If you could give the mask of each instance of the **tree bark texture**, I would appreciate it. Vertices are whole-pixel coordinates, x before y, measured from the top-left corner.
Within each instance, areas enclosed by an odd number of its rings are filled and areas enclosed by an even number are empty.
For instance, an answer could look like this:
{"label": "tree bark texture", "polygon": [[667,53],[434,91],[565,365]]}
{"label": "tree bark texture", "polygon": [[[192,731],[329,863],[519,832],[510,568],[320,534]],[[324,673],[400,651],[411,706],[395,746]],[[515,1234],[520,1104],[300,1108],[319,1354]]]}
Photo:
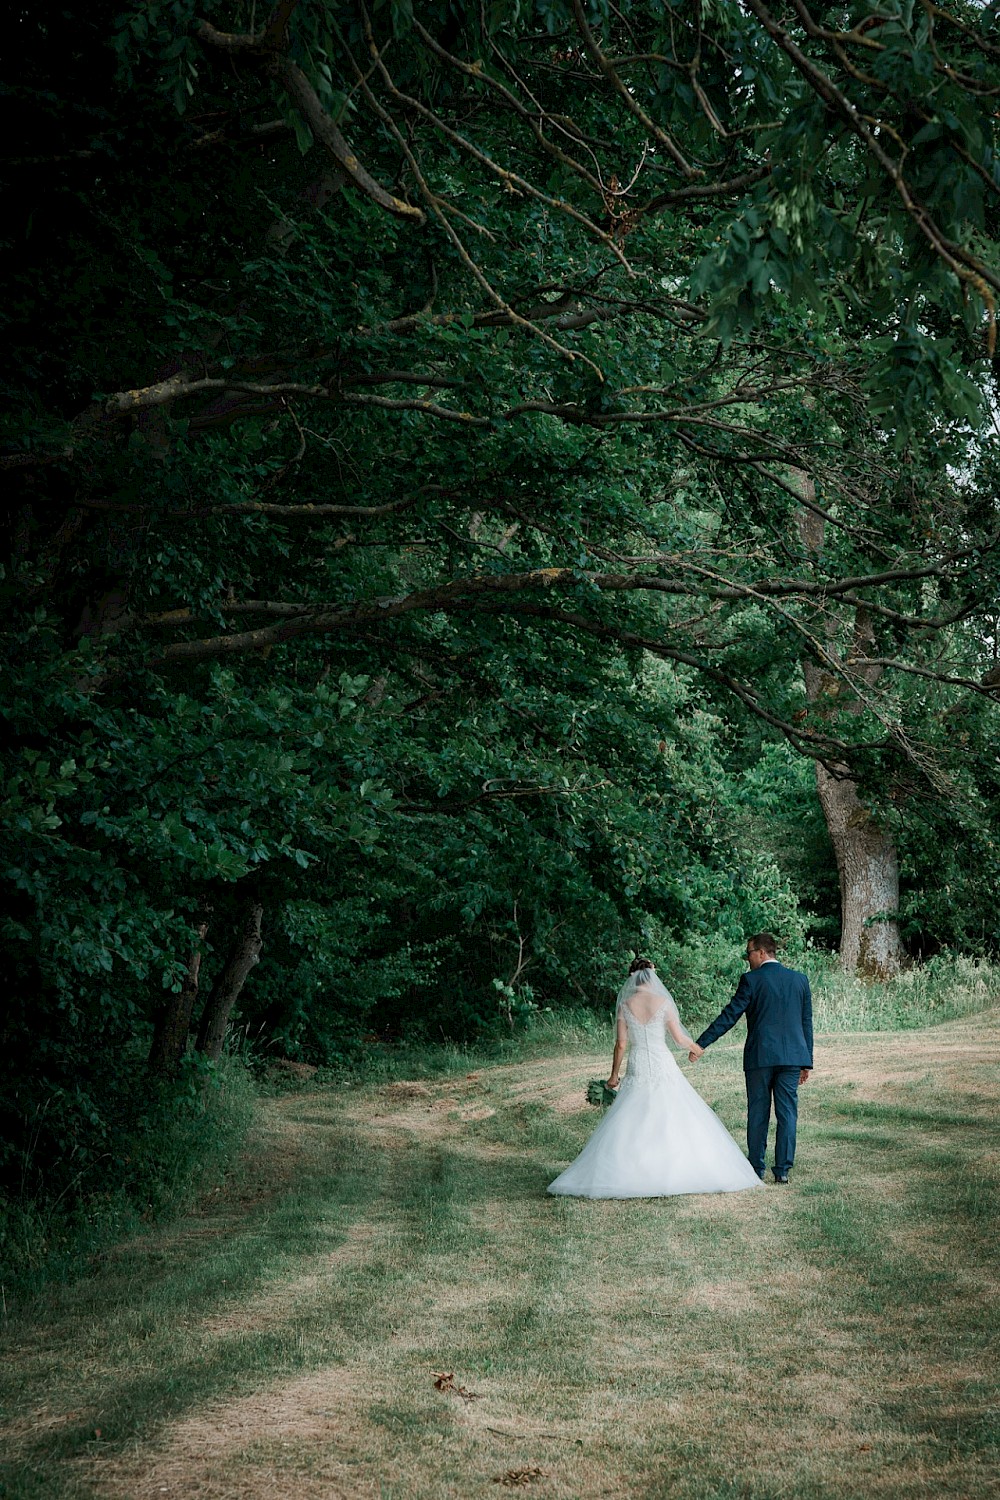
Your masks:
{"label": "tree bark texture", "polygon": [[232,947],[205,1005],[199,1028],[196,1047],[209,1061],[217,1061],[220,1056],[230,1017],[251,969],[259,960],[262,944],[261,932],[262,904],[251,900],[243,907]]}
{"label": "tree bark texture", "polygon": [[862,802],[853,781],[816,762],[817,791],[836,856],[841,893],[841,934],[839,952],[842,968],[872,977],[887,978],[899,972],[903,958],[903,948],[895,915],[899,902],[899,865],[893,840],[882,830]]}
{"label": "tree bark texture", "polygon": [[147,1062],[149,1073],[156,1077],[169,1078],[175,1075],[185,1054],[193,1009],[198,995],[200,968],[203,954],[200,946],[208,930],[208,920],[202,920],[197,927],[198,944],[191,953],[180,993],[169,995],[156,1017],[152,1042]]}
{"label": "tree bark texture", "polygon": [[[846,765],[816,762],[816,781],[818,797],[834,851],[839,875],[841,916],[840,963],[845,970],[885,979],[899,972],[904,955],[896,914],[899,906],[899,865],[894,843],[862,801]],[[826,717],[860,712],[862,706],[856,697],[840,701],[841,679],[808,659],[803,665],[808,700],[820,706]],[[799,536],[808,551],[818,555],[825,541],[825,520],[804,505],[799,516]],[[862,609],[855,610],[852,649],[860,655],[875,654],[871,623]],[[816,499],[812,476],[796,469],[790,478],[807,501]],[[835,654],[838,626],[844,624],[831,615],[824,646],[831,656]],[[860,676],[871,686],[880,674],[881,668],[860,668]]]}

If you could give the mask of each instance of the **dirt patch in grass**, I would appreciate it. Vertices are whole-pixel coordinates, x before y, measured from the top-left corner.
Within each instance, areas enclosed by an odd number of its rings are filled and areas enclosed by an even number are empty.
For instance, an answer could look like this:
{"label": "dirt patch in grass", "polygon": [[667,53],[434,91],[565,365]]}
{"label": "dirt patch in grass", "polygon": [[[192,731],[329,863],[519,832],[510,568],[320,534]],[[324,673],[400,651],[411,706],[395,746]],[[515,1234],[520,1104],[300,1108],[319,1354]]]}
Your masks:
{"label": "dirt patch in grass", "polygon": [[560,1115],[573,1115],[593,1112],[593,1116],[595,1127],[600,1117],[586,1098],[586,1090],[583,1086],[577,1089],[556,1095],[550,1099],[549,1103],[554,1112]]}
{"label": "dirt patch in grass", "polygon": [[373,1149],[395,1153],[424,1148],[439,1143],[457,1143],[461,1139],[462,1149],[472,1155],[493,1153],[493,1143],[479,1141],[460,1133],[461,1125],[488,1118],[497,1112],[490,1107],[465,1111],[450,1111],[447,1115],[418,1106],[414,1111],[400,1111],[372,1120],[365,1131]]}
{"label": "dirt patch in grass", "polygon": [[200,1330],[207,1335],[224,1337],[245,1332],[255,1332],[285,1326],[291,1317],[299,1317],[309,1312],[311,1306],[321,1302],[332,1281],[341,1276],[348,1266],[372,1255],[379,1240],[380,1225],[364,1219],[350,1225],[343,1242],[330,1251],[312,1259],[307,1270],[282,1284],[280,1291],[272,1285],[242,1305],[222,1315],[208,1317],[200,1323]]}
{"label": "dirt patch in grass", "polygon": [[[531,1176],[580,1137],[580,1123],[601,1119],[582,1093],[608,1056],[588,1051],[482,1071],[477,1077],[274,1099],[259,1181],[287,1183],[319,1164],[330,1183],[346,1137],[355,1199],[317,1198],[317,1213],[349,1200],[357,1220],[327,1253],[311,1242],[240,1306],[177,1320],[177,1372],[232,1343],[242,1360],[243,1333],[288,1330],[294,1359],[317,1367],[279,1380],[262,1359],[259,1390],[235,1397],[254,1378],[236,1364],[205,1401],[126,1453],[86,1451],[50,1469],[74,1499],[343,1500],[353,1497],[459,1500],[504,1492],[503,1475],[525,1475],[524,1492],[551,1500],[702,1500],[709,1496],[917,1499],[997,1493],[981,1433],[996,1400],[987,1338],[999,1288],[969,1172],[986,1180],[998,1164],[981,1131],[998,1096],[997,1013],[920,1032],[821,1037],[814,1082],[802,1091],[800,1160],[789,1189],[622,1203],[548,1199]],[[43,1411],[37,1388],[12,1436],[24,1445],[100,1409],[123,1370],[97,1343],[80,1363],[80,1386],[67,1379]],[[233,1228],[252,1233],[265,1198],[222,1194],[204,1217],[144,1243],[165,1253],[201,1246],[206,1258]],[[738,1139],[743,1118],[739,1050],[732,1044],[714,1050],[688,1075],[708,1101],[719,1099]],[[439,1370],[480,1397],[469,1402],[432,1384]],[[369,1198],[356,1185],[369,1162],[374,1184]],[[141,1419],[156,1433],[161,1408]],[[325,1342],[308,1330],[343,1329]]]}
{"label": "dirt patch in grass", "polygon": [[101,1496],[113,1500],[159,1500],[163,1496],[196,1496],[200,1500],[311,1500],[315,1497],[333,1500],[380,1494],[378,1480],[365,1473],[364,1456],[373,1434],[363,1412],[373,1398],[364,1371],[335,1365],[321,1369],[286,1384],[208,1409],[176,1423],[163,1447],[91,1468]]}
{"label": "dirt patch in grass", "polygon": [[[746,1310],[748,1299],[747,1289],[742,1281],[734,1279],[722,1282],[699,1281],[686,1291],[678,1303],[681,1308],[722,1313],[741,1313]],[[779,1304],[783,1302],[801,1307],[804,1299],[813,1291],[822,1286],[824,1275],[818,1268],[811,1267],[774,1272],[770,1278],[767,1293],[769,1301]]]}
{"label": "dirt patch in grass", "polygon": [[379,1092],[379,1098],[393,1104],[407,1103],[413,1100],[428,1101],[434,1097],[431,1088],[424,1084],[417,1082],[399,1082],[383,1087]]}
{"label": "dirt patch in grass", "polygon": [[[994,1011],[918,1031],[841,1034],[833,1032],[816,1038],[816,1082],[854,1085],[873,1097],[878,1097],[886,1086],[908,1083],[927,1074],[937,1087],[970,1093],[970,1066],[995,1060],[997,1030],[1000,1025],[1000,1012]],[[987,1084],[992,1079],[992,1097],[1000,1096],[1000,1083],[994,1069],[986,1074]]]}

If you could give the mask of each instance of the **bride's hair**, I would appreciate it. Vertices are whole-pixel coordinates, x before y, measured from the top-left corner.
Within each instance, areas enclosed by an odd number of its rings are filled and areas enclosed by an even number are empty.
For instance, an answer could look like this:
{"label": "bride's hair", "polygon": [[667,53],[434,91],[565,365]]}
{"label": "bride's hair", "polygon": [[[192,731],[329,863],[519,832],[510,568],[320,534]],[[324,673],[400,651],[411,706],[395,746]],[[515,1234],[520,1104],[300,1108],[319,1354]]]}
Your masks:
{"label": "bride's hair", "polygon": [[645,958],[638,957],[630,964],[629,973],[631,975],[644,970],[651,970],[655,971],[655,967],[653,963]]}

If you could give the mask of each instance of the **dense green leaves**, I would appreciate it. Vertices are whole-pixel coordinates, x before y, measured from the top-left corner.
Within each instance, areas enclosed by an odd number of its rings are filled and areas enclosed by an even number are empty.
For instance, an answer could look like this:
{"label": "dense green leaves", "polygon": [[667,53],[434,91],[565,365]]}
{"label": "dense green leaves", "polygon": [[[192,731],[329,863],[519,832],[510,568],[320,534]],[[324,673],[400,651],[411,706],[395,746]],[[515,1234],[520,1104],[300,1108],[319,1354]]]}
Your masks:
{"label": "dense green leaves", "polygon": [[[630,948],[671,955],[690,1004],[707,1004],[748,926],[835,939],[837,888],[811,788],[813,758],[848,768],[903,850],[907,931],[915,951],[954,941],[994,946],[997,924],[960,870],[937,879],[939,828],[957,820],[989,861],[996,799],[990,664],[996,645],[997,484],[985,426],[993,405],[990,324],[996,291],[993,20],[963,8],[861,13],[848,34],[841,13],[720,3],[687,12],[542,2],[484,8],[307,3],[277,9],[177,2],[23,19],[23,70],[8,98],[13,214],[7,235],[3,458],[13,492],[4,559],[8,752],[4,866],[11,1005],[3,1045],[24,1076],[5,1095],[8,1177],[44,1118],[79,1121],[78,1151],[101,1155],[122,1100],[121,1072],[142,1070],[154,1020],[203,950],[202,995],[218,975],[247,894],[264,906],[264,949],[236,1017],[261,1046],[335,1063],[378,1034],[468,1035],[563,999],[603,1005]],[[58,1191],[76,1172],[52,1134]],[[804,666],[825,673],[822,694],[807,693]]]}

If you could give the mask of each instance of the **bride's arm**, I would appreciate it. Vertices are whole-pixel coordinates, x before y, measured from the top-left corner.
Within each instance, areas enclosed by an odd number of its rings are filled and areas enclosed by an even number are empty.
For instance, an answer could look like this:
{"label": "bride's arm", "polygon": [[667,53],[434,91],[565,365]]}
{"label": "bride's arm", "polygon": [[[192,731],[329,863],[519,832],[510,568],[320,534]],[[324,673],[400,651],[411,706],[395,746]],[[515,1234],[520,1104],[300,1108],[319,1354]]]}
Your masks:
{"label": "bride's arm", "polygon": [[611,1072],[607,1080],[607,1087],[612,1088],[618,1088],[620,1081],[620,1071],[622,1062],[624,1058],[627,1044],[627,1027],[624,1019],[620,1014],[617,1019],[616,1039],[614,1048]]}
{"label": "bride's arm", "polygon": [[666,1026],[673,1040],[678,1047],[688,1049],[694,1046],[694,1041],[679,1020],[672,1019],[668,1013],[666,1020]]}
{"label": "bride's arm", "polygon": [[665,1027],[676,1046],[689,1050],[696,1044],[683,1025],[675,1002],[669,992],[666,992],[667,996],[664,1012]]}

